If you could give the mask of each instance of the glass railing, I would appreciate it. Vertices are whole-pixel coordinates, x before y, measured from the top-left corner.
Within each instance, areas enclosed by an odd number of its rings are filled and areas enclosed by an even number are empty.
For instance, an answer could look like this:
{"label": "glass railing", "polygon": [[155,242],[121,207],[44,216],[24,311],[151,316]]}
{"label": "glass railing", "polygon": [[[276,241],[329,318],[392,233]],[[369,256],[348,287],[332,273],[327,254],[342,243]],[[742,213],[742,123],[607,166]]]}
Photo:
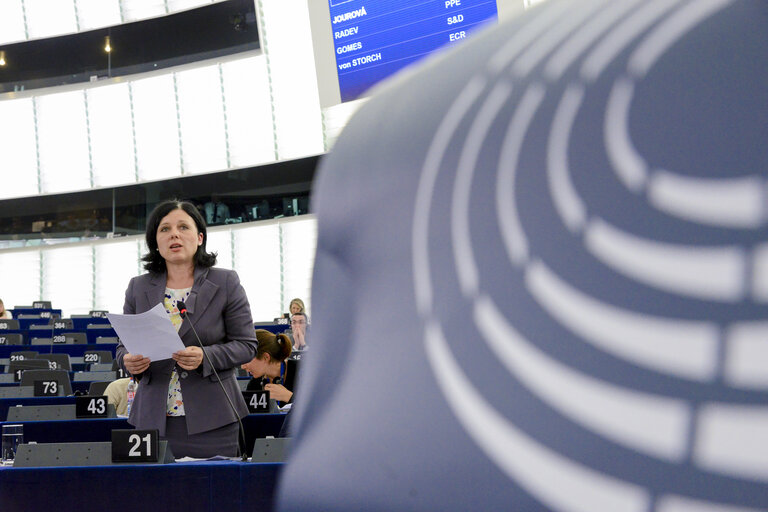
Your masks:
{"label": "glass railing", "polygon": [[310,190],[319,155],[300,159],[259,166],[111,188],[103,188],[71,193],[0,200],[0,249],[65,243],[104,238],[112,238],[144,233],[147,216],[158,202],[168,199],[176,198],[190,201],[197,205],[210,226],[235,224],[300,215],[309,213]]}

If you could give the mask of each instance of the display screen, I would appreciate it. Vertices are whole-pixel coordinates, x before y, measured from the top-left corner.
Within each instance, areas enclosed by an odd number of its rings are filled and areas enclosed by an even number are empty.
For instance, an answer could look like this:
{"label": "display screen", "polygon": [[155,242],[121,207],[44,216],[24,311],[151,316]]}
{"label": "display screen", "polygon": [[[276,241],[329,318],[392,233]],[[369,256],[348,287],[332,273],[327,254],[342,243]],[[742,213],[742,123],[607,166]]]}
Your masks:
{"label": "display screen", "polygon": [[468,37],[473,31],[498,16],[496,0],[328,0],[330,15],[330,25],[341,101],[349,101],[359,97],[374,84],[441,47],[457,43]]}

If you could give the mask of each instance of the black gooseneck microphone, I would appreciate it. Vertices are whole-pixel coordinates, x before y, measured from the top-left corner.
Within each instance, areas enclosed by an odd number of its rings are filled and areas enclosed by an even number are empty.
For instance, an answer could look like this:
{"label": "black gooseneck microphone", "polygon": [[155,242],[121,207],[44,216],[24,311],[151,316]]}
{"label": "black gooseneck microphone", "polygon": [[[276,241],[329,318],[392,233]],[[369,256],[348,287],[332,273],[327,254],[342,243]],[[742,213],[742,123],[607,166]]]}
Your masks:
{"label": "black gooseneck microphone", "polygon": [[51,339],[50,350],[49,355],[52,355],[55,336],[55,320],[52,316],[50,319],[51,331]]}
{"label": "black gooseneck microphone", "polygon": [[[245,448],[246,442],[244,428],[241,420],[233,403],[224,387],[222,382],[199,337],[190,318],[189,323],[204,355],[212,369],[227,400],[239,425],[240,435]],[[177,307],[182,318],[187,318],[187,309],[185,303],[182,301],[177,301]],[[247,451],[243,450],[242,457],[242,461],[247,461]]]}

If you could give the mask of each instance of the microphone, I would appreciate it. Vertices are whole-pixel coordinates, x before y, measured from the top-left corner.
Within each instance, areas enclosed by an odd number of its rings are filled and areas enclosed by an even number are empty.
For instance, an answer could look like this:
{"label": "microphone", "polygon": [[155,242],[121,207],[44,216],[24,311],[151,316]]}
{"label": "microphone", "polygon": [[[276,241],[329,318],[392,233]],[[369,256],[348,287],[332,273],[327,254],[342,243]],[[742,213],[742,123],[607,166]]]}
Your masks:
{"label": "microphone", "polygon": [[55,336],[55,320],[52,316],[50,320],[51,330],[51,339],[50,350],[49,355],[52,355]]}
{"label": "microphone", "polygon": [[[207,354],[198,334],[197,333],[190,318],[189,324],[204,355],[212,369],[225,396],[239,425],[240,435],[245,448],[246,442],[244,428],[242,422],[232,401],[223,385],[223,384],[212,362]],[[183,319],[187,319],[187,309],[185,303],[182,301],[177,301],[177,305],[180,315]],[[247,450],[243,450],[242,457],[242,461],[247,461]]]}

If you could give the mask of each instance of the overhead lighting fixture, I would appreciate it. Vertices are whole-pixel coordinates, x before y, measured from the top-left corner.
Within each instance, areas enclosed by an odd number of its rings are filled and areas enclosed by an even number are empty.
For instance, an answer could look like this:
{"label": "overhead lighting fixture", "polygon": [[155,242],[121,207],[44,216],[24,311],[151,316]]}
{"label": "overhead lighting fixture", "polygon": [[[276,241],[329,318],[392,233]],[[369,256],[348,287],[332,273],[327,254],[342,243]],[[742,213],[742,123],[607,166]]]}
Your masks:
{"label": "overhead lighting fixture", "polygon": [[106,36],[105,38],[105,42],[104,51],[108,53],[111,53],[112,50],[110,36]]}
{"label": "overhead lighting fixture", "polygon": [[0,66],[4,66],[6,65],[5,52],[6,51],[0,51]]}

